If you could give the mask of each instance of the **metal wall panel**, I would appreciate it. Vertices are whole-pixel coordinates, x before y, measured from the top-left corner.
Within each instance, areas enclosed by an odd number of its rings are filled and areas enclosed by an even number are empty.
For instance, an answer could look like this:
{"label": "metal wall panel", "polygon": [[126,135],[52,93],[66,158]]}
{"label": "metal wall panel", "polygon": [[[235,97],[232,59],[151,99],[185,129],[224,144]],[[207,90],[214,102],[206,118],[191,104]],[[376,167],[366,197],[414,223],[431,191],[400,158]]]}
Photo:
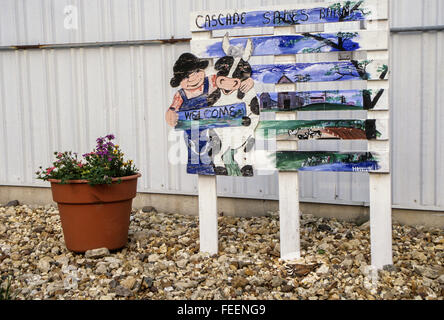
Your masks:
{"label": "metal wall panel", "polygon": [[392,27],[404,27],[444,25],[444,0],[390,0],[390,9],[391,13],[390,18]]}
{"label": "metal wall panel", "polygon": [[[175,0],[0,0],[0,46],[98,42],[168,39],[173,38],[190,38],[189,25],[189,13],[193,11],[215,9],[255,7],[276,4],[302,3],[305,1],[297,0],[266,1],[268,0],[230,1]],[[65,10],[73,6],[76,13],[67,14]],[[76,19],[77,23],[73,24],[71,18]],[[78,27],[70,29],[74,24]]]}
{"label": "metal wall panel", "polygon": [[[172,133],[164,122],[164,111],[169,104],[175,90],[168,85],[173,63],[180,54],[189,50],[188,43],[61,49],[0,50],[0,185],[48,186],[34,178],[34,172],[40,164],[50,164],[54,150],[76,150],[83,154],[94,146],[94,138],[113,132],[129,158],[134,158],[143,175],[139,182],[139,191],[186,194],[197,194],[197,177],[185,174],[185,166],[168,163],[167,158],[177,140],[183,145],[182,135]],[[391,100],[393,205],[397,207],[415,209],[444,210],[444,133],[440,129],[444,124],[444,59],[444,31],[417,33],[394,33],[391,38]],[[0,0],[0,46],[97,42],[181,38],[189,38],[189,11],[199,10],[286,4],[305,1],[280,0],[231,1],[121,0],[104,1],[96,0]],[[368,176],[363,173],[315,173],[305,172],[300,174],[301,184],[301,200],[332,203],[359,204],[368,203]],[[406,27],[444,25],[444,0],[391,0],[391,27]],[[218,178],[218,195],[266,199],[277,199],[277,174],[248,179],[223,177]],[[78,29],[67,30],[63,27],[65,18],[63,11],[68,4],[78,8]],[[346,150],[361,149],[366,145],[361,142],[320,142],[325,149],[334,149],[340,145]],[[363,113],[337,113],[337,117],[360,117]],[[312,150],[313,142],[301,143],[301,149]]]}

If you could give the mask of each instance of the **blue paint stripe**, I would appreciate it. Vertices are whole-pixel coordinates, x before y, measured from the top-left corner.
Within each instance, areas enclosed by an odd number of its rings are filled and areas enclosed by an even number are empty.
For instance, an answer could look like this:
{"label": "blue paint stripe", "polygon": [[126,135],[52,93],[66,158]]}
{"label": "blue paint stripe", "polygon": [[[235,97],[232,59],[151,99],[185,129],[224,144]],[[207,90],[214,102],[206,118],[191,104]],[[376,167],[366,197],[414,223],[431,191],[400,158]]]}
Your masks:
{"label": "blue paint stripe", "polygon": [[256,81],[266,83],[277,84],[282,77],[285,76],[292,82],[312,82],[335,81],[362,80],[371,80],[371,74],[366,72],[360,74],[354,64],[349,61],[342,61],[338,62],[301,63],[291,64],[279,64],[257,65],[252,65],[252,78]]}

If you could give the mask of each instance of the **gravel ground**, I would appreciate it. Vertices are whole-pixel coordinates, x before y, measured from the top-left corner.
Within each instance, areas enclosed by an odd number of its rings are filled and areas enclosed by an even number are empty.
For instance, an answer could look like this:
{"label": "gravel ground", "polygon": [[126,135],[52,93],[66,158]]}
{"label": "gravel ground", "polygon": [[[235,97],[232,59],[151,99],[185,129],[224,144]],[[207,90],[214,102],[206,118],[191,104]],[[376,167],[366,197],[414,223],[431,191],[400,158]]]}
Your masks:
{"label": "gravel ground", "polygon": [[101,299],[105,300],[124,299],[320,299],[444,299],[444,229],[393,225],[393,243],[394,265],[376,273],[370,266],[370,247],[368,222],[360,226],[331,219],[315,218],[310,215],[302,215],[301,226],[302,258],[297,261],[279,262],[279,221],[277,213],[270,213],[264,217],[243,218],[219,217],[219,255],[211,256],[199,253],[198,217],[132,210],[128,245],[124,248],[111,253],[106,250],[93,250],[84,254],[75,254],[66,249],[57,208],[49,206],[39,207],[18,205],[0,208],[0,272],[4,286],[6,278],[11,277],[11,288],[18,294],[16,299]]}

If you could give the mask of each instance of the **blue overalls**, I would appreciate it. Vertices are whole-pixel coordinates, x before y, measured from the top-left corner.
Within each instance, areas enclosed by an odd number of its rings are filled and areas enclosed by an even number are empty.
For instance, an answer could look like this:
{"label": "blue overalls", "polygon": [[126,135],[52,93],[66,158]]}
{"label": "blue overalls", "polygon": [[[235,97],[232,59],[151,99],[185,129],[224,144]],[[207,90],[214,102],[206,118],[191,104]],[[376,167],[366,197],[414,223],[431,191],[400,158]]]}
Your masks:
{"label": "blue overalls", "polygon": [[[191,129],[184,130],[184,136],[188,149],[188,154],[187,173],[191,174],[214,175],[214,169],[212,163],[206,153],[202,154],[200,153],[204,151],[207,141],[200,139],[201,136],[204,139],[206,133],[202,134],[202,131],[209,130],[205,128],[203,129],[199,128],[192,136]],[[178,90],[180,95],[181,95],[183,102],[178,111],[187,111],[196,110],[207,107],[207,99],[209,88],[209,82],[208,77],[205,77],[204,82],[204,89],[202,94],[193,98],[187,98],[187,97],[183,89]]]}

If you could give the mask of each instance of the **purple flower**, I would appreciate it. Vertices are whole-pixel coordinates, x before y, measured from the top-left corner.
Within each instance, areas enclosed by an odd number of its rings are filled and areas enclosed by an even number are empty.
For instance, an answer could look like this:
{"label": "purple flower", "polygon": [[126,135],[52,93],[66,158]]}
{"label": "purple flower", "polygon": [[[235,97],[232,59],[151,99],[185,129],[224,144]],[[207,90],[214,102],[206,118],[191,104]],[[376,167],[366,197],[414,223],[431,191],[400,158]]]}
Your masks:
{"label": "purple flower", "polygon": [[115,139],[115,136],[113,134],[110,134],[105,137],[109,140],[111,140]]}

